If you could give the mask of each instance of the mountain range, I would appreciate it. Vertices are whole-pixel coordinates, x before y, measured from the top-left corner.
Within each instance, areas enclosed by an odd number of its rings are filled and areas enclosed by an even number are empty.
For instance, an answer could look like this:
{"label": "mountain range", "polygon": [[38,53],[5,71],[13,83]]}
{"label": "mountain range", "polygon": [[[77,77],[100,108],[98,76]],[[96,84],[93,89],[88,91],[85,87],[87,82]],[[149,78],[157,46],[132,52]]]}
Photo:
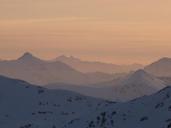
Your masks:
{"label": "mountain range", "polygon": [[96,83],[104,81],[112,80],[114,76],[115,75],[110,74],[102,73],[95,72],[97,73],[87,73],[89,74],[83,73],[78,71],[66,64],[62,62],[58,61],[48,61],[42,60],[34,56],[30,53],[25,53],[24,55],[15,60],[6,60],[0,61],[0,74],[3,75],[13,78],[16,78],[24,80],[31,83],[36,84],[42,85],[52,83],[66,83],[78,85],[83,85]]}
{"label": "mountain range", "polygon": [[[171,128],[171,87],[169,87],[171,82],[171,75],[170,71],[171,67],[171,58],[163,58],[145,67],[142,69],[125,71],[128,73],[119,72],[116,74],[112,74],[108,72],[100,72],[103,70],[91,70],[90,72],[86,70],[82,72],[78,69],[76,69],[71,65],[59,60],[48,61],[36,57],[30,53],[25,53],[24,55],[15,60],[0,60],[0,128]],[[71,57],[72,61],[77,58]],[[76,60],[80,63],[81,60]]]}
{"label": "mountain range", "polygon": [[38,86],[32,85],[24,81],[15,79],[11,79],[6,77],[0,76],[0,127],[3,128],[170,128],[171,126],[171,88],[168,87],[152,95],[139,98],[125,103],[113,102],[103,100],[84,96],[79,94],[68,91],[62,90],[51,90],[43,88]]}
{"label": "mountain range", "polygon": [[[124,73],[112,74],[101,72],[91,72],[83,73],[75,69],[61,60],[66,60],[69,62],[77,62],[86,64],[96,64],[93,62],[85,62],[73,57],[60,56],[57,60],[50,61],[41,59],[36,57],[30,53],[26,53],[15,60],[0,60],[0,74],[9,77],[23,80],[33,84],[44,86],[51,89],[63,89],[72,91],[80,93],[89,96],[111,100],[120,101],[128,101],[141,96],[148,95],[152,94],[167,86],[171,84],[171,79],[169,76],[169,70],[171,63],[171,59],[167,58],[163,58],[149,65],[145,66],[144,70],[138,69],[140,70],[132,71],[126,74]],[[102,69],[101,67],[97,69]],[[167,74],[165,73],[167,70]]]}
{"label": "mountain range", "polygon": [[81,72],[95,72],[112,73],[127,73],[135,71],[139,69],[143,69],[147,72],[154,75],[154,76],[161,77],[171,77],[171,58],[165,57],[162,58],[148,65],[144,66],[140,64],[124,65],[119,65],[107,63],[99,62],[88,61],[84,61],[72,56],[68,57],[68,56],[63,55],[58,57],[55,60],[62,62],[69,65],[75,69],[76,69]]}
{"label": "mountain range", "polygon": [[125,65],[118,65],[110,63],[99,62],[87,61],[79,60],[81,59],[72,56],[68,57],[68,56],[63,55],[58,57],[53,61],[59,61],[69,65],[75,69],[81,72],[87,73],[88,72],[102,72],[111,74],[118,73],[127,73],[131,71],[135,71],[135,70],[143,68],[143,65],[139,64]]}
{"label": "mountain range", "polygon": [[47,88],[54,89],[64,89],[73,91],[78,92],[85,95],[90,96],[116,101],[128,101],[136,98],[141,97],[145,95],[149,95],[154,93],[162,89],[167,86],[165,82],[148,73],[143,70],[138,70],[134,72],[132,72],[127,75],[111,81],[100,83],[95,86],[83,87],[71,85],[63,84],[50,84],[46,86]]}

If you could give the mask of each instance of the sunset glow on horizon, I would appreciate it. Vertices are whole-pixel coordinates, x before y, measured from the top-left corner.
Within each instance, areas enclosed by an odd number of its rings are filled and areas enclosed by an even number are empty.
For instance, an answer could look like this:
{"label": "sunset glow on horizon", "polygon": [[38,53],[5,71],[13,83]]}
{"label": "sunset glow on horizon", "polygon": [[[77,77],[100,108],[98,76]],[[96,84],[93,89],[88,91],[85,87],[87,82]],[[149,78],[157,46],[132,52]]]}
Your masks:
{"label": "sunset glow on horizon", "polygon": [[63,54],[76,56],[85,60],[104,61],[119,64],[125,64],[136,63],[147,64],[162,57],[171,57],[171,16],[170,18],[171,10],[171,1],[152,0],[148,1],[128,0],[74,0],[70,1],[62,0],[32,0],[28,1],[18,0],[0,0],[0,59],[11,59],[16,58],[26,51],[32,52],[42,58],[51,59]]}

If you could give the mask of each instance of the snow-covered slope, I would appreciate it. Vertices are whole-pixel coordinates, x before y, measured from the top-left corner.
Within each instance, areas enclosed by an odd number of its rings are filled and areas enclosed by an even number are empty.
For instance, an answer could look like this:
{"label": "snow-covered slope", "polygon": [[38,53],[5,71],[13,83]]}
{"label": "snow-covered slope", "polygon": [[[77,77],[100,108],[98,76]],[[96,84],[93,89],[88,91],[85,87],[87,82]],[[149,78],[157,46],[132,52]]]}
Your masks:
{"label": "snow-covered slope", "polygon": [[[38,84],[42,85],[50,83],[54,83],[59,82],[73,84],[80,85],[85,84],[83,85],[87,84],[111,80],[113,75],[98,75],[98,73],[96,74],[85,74],[78,71],[63,63],[58,61],[52,62],[42,60],[34,56],[30,53],[25,53],[24,55],[16,60],[6,61],[0,61],[0,74],[3,75],[14,78],[16,78],[24,80],[34,84]],[[111,77],[106,77],[109,76]]]}
{"label": "snow-covered slope", "polygon": [[23,81],[11,79],[1,76],[0,77],[0,128],[171,128],[171,88],[168,87],[153,95],[140,98],[136,100],[131,101],[124,103],[118,103],[106,101],[89,97],[86,97],[79,94],[67,91],[61,90],[50,90],[46,89],[36,86],[31,85]]}
{"label": "snow-covered slope", "polygon": [[125,103],[119,103],[110,105],[105,107],[99,111],[92,113],[92,116],[88,117],[86,117],[83,119],[67,127],[70,128],[77,128],[81,126],[84,126],[81,128],[171,128],[171,88],[169,87],[153,95],[145,97],[143,97],[139,99]]}
{"label": "snow-covered slope", "polygon": [[166,85],[171,86],[171,77],[159,77],[157,78],[165,82]]}
{"label": "snow-covered slope", "polygon": [[68,124],[78,120],[87,115],[89,115],[97,109],[100,109],[102,106],[110,104],[102,100],[97,99],[83,96],[79,94],[67,91],[61,90],[50,90],[46,89],[36,86],[31,85],[23,81],[12,79],[7,78],[0,75],[0,128],[61,128]]}
{"label": "snow-covered slope", "polygon": [[161,58],[161,59],[145,67],[145,70],[150,73],[157,76],[162,77],[171,77],[171,58],[164,57],[166,58]]}
{"label": "snow-covered slope", "polygon": [[139,70],[135,72],[130,74],[124,78],[113,84],[113,87],[109,87],[111,91],[112,90],[113,90],[113,94],[112,97],[116,97],[118,99],[129,100],[146,95],[149,95],[154,93],[166,87],[165,82],[164,82],[161,80],[148,73],[143,70]]}
{"label": "snow-covered slope", "polygon": [[128,75],[119,79],[116,79],[112,81],[108,82],[104,82],[97,85],[95,86],[97,87],[90,86],[92,87],[80,87],[72,85],[68,85],[54,84],[49,85],[46,87],[53,89],[57,88],[75,91],[85,95],[96,97],[105,98],[103,99],[117,100],[126,101],[139,97],[146,95],[149,95],[156,92],[165,87],[166,87],[165,82],[157,78],[152,75],[147,73],[143,70],[138,70],[138,71],[131,73]]}
{"label": "snow-covered slope", "polygon": [[54,60],[56,61],[56,60],[67,64],[76,69],[79,71],[86,73],[91,72],[97,72],[112,73],[112,74],[115,73],[126,73],[132,71],[134,71],[143,67],[143,66],[139,64],[125,65],[119,65],[107,63],[99,62],[87,61],[83,61],[77,58],[72,56],[68,57],[68,56],[63,55],[58,57]]}

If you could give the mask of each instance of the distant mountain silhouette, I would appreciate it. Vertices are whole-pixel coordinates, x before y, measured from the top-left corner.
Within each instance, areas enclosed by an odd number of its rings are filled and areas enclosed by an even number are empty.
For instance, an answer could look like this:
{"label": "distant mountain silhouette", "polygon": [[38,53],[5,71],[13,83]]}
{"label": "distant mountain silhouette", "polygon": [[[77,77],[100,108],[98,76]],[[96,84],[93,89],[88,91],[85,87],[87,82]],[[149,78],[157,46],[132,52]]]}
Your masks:
{"label": "distant mountain silhouette", "polygon": [[0,61],[0,74],[3,75],[14,78],[16,78],[24,80],[34,84],[38,84],[42,85],[50,83],[54,83],[59,82],[73,84],[81,85],[84,84],[84,85],[99,82],[110,80],[112,79],[112,75],[107,77],[104,74],[99,76],[95,74],[85,74],[78,71],[68,65],[64,63],[59,61],[51,62],[39,59],[30,53],[27,52],[16,60],[4,61]]}
{"label": "distant mountain silhouette", "polygon": [[76,69],[79,71],[87,73],[88,72],[96,72],[113,73],[127,73],[131,71],[134,71],[143,67],[143,66],[139,64],[125,65],[118,65],[107,63],[99,62],[87,61],[83,61],[77,58],[72,56],[68,57],[64,55],[58,57],[57,56],[56,61],[60,61],[67,64]]}
{"label": "distant mountain silhouette", "polygon": [[58,88],[63,89],[79,92],[79,93],[90,96],[103,98],[113,100],[117,100],[126,101],[140,97],[145,95],[149,95],[156,92],[165,87],[166,87],[165,82],[157,78],[150,74],[149,74],[143,70],[139,70],[137,71],[129,74],[129,75],[121,77],[118,79],[112,80],[114,81],[100,83],[93,87],[94,86],[88,87],[83,87],[71,85],[61,84],[55,84],[47,85],[48,88],[55,89],[55,88],[58,89]]}
{"label": "distant mountain silhouette", "polygon": [[163,57],[165,58],[162,58],[159,60],[145,67],[144,69],[148,72],[156,76],[163,77],[171,77],[171,58]]}

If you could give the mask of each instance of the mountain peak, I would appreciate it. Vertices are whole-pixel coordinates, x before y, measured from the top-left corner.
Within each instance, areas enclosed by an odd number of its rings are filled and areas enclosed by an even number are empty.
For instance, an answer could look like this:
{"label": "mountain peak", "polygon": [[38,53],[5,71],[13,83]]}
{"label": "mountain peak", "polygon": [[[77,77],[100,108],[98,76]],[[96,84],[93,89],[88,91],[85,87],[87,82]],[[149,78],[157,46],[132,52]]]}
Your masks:
{"label": "mountain peak", "polygon": [[69,58],[65,55],[61,55],[56,58]]}
{"label": "mountain peak", "polygon": [[154,62],[149,65],[147,65],[144,69],[148,72],[156,76],[163,77],[171,77],[171,71],[170,73],[171,69],[171,58],[165,57],[162,58]]}
{"label": "mountain peak", "polygon": [[25,52],[19,59],[18,57],[18,60],[31,61],[36,61],[34,60],[40,61],[40,59],[34,56],[30,53],[29,52]]}
{"label": "mountain peak", "polygon": [[147,79],[150,79],[154,76],[152,76],[143,70],[141,69],[138,70],[134,72],[129,74],[127,78],[128,82],[127,80],[128,84],[129,82],[133,83],[137,83],[143,81]]}
{"label": "mountain peak", "polygon": [[141,69],[139,70],[138,70],[128,77],[128,81],[125,83],[138,83],[136,84],[140,83],[140,85],[144,85],[154,87],[160,89],[163,87],[165,87],[164,82],[161,80],[157,78],[151,74],[150,74],[145,71]]}
{"label": "mountain peak", "polygon": [[25,52],[23,55],[23,57],[33,57],[33,55],[29,52]]}
{"label": "mountain peak", "polygon": [[56,60],[64,62],[67,61],[80,61],[80,59],[73,56],[68,56],[62,55],[58,57],[57,56]]}
{"label": "mountain peak", "polygon": [[167,57],[164,57],[160,59],[159,62],[166,62],[171,61],[171,58]]}
{"label": "mountain peak", "polygon": [[132,74],[137,75],[145,75],[149,74],[142,69],[140,69],[136,71]]}

